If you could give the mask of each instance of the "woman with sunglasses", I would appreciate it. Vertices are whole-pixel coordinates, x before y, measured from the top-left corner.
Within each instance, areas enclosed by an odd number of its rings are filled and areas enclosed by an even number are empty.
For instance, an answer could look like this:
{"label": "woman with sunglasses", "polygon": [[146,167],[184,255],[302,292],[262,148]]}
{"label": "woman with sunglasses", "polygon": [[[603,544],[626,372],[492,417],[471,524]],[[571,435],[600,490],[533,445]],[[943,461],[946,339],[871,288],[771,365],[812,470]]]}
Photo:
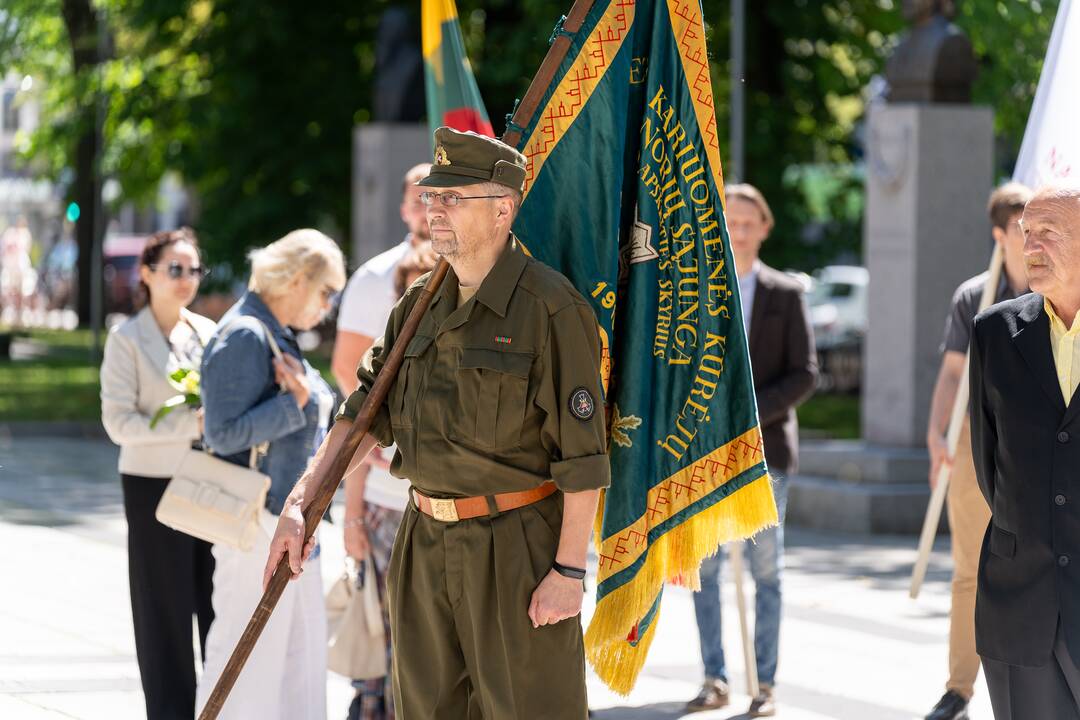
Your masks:
{"label": "woman with sunglasses", "polygon": [[[226,313],[205,352],[202,367],[203,400],[206,412],[205,442],[221,458],[246,466],[252,447],[267,446],[257,468],[272,479],[261,521],[264,530],[248,552],[216,544],[213,606],[216,619],[208,638],[205,669],[197,691],[197,709],[205,704],[262,595],[262,573],[283,504],[325,435],[335,400],[331,389],[303,357],[294,331],[310,330],[319,324],[329,310],[334,296],[346,285],[344,258],[335,242],[319,231],[297,230],[250,254],[251,272],[248,292]],[[327,627],[318,556],[314,552],[305,564],[302,576],[286,588],[219,716],[219,720],[258,718],[262,720],[325,720]],[[282,355],[275,358],[271,338]]]}
{"label": "woman with sunglasses", "polygon": [[151,418],[167,399],[178,394],[166,378],[179,368],[198,369],[205,343],[210,340],[215,323],[186,309],[195,297],[204,273],[196,236],[190,228],[154,233],[145,246],[140,259],[140,286],[146,299],[146,306],[108,335],[101,370],[102,421],[110,438],[120,446],[119,464],[128,529],[129,582],[136,647],[148,720],[191,718],[194,713],[196,679],[192,624],[193,615],[197,618],[202,654],[213,615],[211,604],[213,561],[209,544],[160,524],[155,517],[155,509],[180,458],[201,433],[201,414],[185,406],[176,409],[151,428]]}

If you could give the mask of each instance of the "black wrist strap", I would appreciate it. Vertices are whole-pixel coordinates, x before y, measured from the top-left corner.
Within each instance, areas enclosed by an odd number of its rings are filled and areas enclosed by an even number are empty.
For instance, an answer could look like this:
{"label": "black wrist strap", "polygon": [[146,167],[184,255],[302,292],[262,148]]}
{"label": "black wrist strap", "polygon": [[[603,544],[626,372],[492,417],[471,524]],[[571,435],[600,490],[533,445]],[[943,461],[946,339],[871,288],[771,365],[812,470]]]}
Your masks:
{"label": "black wrist strap", "polygon": [[586,576],[586,570],[583,569],[565,566],[557,562],[553,562],[552,569],[559,574],[565,577],[578,580],[584,580]]}

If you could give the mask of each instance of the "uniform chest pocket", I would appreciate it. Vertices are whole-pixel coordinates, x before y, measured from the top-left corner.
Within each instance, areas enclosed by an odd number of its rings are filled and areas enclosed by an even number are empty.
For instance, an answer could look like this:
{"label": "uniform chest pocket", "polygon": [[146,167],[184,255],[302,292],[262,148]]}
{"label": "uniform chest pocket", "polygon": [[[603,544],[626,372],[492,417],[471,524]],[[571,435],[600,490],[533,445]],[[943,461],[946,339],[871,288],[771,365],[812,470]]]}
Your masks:
{"label": "uniform chest pocket", "polygon": [[412,427],[414,422],[416,399],[423,381],[425,361],[421,357],[435,339],[431,336],[415,335],[406,348],[401,367],[391,391],[389,407],[393,426]]}
{"label": "uniform chest pocket", "polygon": [[511,450],[520,446],[520,437],[525,416],[529,376],[534,356],[528,353],[500,351],[481,348],[464,348],[457,372],[458,398],[461,411],[451,422],[450,431],[452,436],[478,448],[492,450]]}

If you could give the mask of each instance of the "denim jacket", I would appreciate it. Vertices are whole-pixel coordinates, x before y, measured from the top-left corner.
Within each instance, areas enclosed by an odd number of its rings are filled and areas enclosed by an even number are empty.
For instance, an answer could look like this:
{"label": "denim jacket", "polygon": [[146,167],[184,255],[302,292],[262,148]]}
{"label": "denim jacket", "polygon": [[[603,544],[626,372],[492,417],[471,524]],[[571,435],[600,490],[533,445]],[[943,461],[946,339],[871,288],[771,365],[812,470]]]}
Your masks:
{"label": "denim jacket", "polygon": [[[257,294],[248,292],[226,313],[204,351],[201,369],[202,400],[205,409],[204,438],[206,445],[222,458],[241,465],[248,465],[251,447],[269,442],[267,453],[258,461],[258,469],[272,478],[265,508],[276,515],[280,513],[288,495],[303,472],[324,432],[333,400],[333,393],[316,370],[303,359],[294,332],[280,324]],[[292,355],[304,364],[311,389],[310,399],[303,409],[299,409],[291,393],[281,393],[275,381],[272,351],[263,329],[255,319],[260,320],[273,335],[282,352]]]}

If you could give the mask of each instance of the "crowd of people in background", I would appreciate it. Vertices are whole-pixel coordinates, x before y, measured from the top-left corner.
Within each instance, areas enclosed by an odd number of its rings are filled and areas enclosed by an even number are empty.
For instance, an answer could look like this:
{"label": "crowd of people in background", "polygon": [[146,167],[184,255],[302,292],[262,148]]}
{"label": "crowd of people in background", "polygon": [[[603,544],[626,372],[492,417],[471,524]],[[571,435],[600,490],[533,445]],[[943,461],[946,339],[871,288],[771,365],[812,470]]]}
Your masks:
{"label": "crowd of people in background", "polygon": [[31,226],[26,217],[20,216],[11,219],[0,234],[0,326],[42,326],[72,328],[76,320],[74,315],[76,266],[78,254],[71,223],[62,224],[52,241],[40,242],[31,231]]}

